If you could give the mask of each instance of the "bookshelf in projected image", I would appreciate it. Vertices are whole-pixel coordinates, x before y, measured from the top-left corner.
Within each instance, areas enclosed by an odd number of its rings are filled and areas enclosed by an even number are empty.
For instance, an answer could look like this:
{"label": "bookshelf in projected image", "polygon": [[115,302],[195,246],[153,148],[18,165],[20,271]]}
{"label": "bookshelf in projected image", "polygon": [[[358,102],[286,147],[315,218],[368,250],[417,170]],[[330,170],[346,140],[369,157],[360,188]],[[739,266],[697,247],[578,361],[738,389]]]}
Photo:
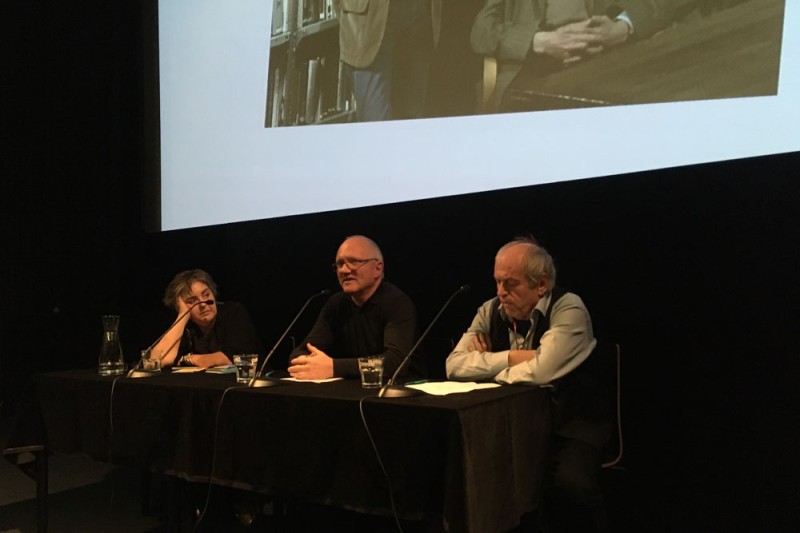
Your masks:
{"label": "bookshelf in projected image", "polygon": [[265,123],[265,127],[274,127],[345,122],[352,121],[354,113],[354,102],[343,64],[339,61],[338,24],[332,0],[274,0],[272,29]]}

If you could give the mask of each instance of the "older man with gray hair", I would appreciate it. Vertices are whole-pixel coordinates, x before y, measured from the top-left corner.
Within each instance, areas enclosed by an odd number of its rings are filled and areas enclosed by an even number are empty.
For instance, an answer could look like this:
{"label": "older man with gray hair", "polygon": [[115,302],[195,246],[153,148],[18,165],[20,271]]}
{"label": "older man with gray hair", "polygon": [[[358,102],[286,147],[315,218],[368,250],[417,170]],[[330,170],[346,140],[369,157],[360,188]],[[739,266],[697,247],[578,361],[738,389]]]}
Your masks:
{"label": "older man with gray hair", "polygon": [[545,503],[541,520],[546,531],[602,531],[606,530],[604,504],[598,478],[602,459],[602,448],[610,433],[610,422],[602,388],[582,365],[591,355],[596,345],[589,313],[580,297],[555,285],[556,271],[551,255],[532,238],[516,238],[499,249],[495,259],[494,274],[498,294],[480,307],[471,325],[446,360],[447,378],[458,380],[490,380],[505,384],[550,385],[553,389],[552,470],[545,493]]}

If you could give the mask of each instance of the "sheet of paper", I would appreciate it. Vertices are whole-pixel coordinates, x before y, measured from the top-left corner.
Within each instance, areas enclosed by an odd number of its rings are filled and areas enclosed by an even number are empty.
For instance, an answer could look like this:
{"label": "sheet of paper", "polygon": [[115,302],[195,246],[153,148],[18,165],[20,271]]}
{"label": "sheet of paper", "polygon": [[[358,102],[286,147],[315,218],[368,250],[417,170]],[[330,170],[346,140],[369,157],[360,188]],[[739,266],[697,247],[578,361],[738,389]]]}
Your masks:
{"label": "sheet of paper", "polygon": [[437,395],[446,395],[450,394],[470,392],[474,390],[480,390],[498,387],[501,385],[497,383],[455,382],[457,381],[447,381],[443,382],[429,382],[413,384],[407,384],[406,387],[419,390],[428,394]]}
{"label": "sheet of paper", "polygon": [[284,378],[281,378],[282,380],[303,383],[325,383],[342,380],[344,378],[338,377],[323,379],[314,380],[312,379],[299,379],[288,377]]}
{"label": "sheet of paper", "polygon": [[173,367],[172,372],[175,373],[189,373],[202,372],[206,370],[205,368],[192,366],[193,367]]}
{"label": "sheet of paper", "polygon": [[232,373],[236,373],[236,366],[232,364],[222,365],[211,367],[207,369],[207,373],[216,373],[223,374]]}

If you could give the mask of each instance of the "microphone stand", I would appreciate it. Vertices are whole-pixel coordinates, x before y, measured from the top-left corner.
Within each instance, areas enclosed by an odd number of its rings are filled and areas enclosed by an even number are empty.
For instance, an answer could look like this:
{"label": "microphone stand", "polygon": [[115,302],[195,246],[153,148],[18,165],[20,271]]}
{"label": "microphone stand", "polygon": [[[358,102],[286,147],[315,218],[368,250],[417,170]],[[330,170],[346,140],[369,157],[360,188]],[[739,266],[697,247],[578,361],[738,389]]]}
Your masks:
{"label": "microphone stand", "polygon": [[267,355],[251,380],[247,386],[251,388],[257,388],[279,386],[287,383],[277,378],[269,377],[264,377],[261,375],[267,364],[279,346],[288,334],[295,323],[300,317],[311,302],[318,297],[328,295],[332,292],[328,289],[325,289],[311,296],[305,303]]}
{"label": "microphone stand", "polygon": [[377,396],[380,398],[384,397],[391,398],[416,396],[423,393],[419,390],[406,387],[402,385],[396,385],[395,383],[398,376],[408,363],[415,352],[439,318],[455,297],[463,292],[467,292],[470,288],[469,285],[462,285],[459,289],[452,294],[442,307],[404,359],[386,384],[380,390]]}
{"label": "microphone stand", "polygon": [[[152,350],[184,317],[190,313],[192,309],[198,305],[203,304],[210,305],[215,304],[215,300],[208,300],[195,302],[169,326],[165,332],[154,341],[145,351],[143,355],[144,356],[148,355]],[[139,366],[141,364],[142,358],[139,359],[139,360],[129,372],[126,377],[133,378],[148,377],[161,374],[161,370],[152,370],[140,369]]]}

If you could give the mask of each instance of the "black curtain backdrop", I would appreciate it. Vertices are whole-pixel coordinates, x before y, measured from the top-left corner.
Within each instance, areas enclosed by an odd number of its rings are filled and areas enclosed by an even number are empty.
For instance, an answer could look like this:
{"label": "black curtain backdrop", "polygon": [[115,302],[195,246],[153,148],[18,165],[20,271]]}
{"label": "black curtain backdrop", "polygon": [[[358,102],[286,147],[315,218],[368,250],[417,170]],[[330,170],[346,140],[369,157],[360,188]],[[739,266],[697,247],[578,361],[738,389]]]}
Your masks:
{"label": "black curtain backdrop", "polygon": [[[163,331],[173,317],[160,304],[163,289],[176,271],[198,267],[213,273],[224,299],[239,300],[247,306],[267,346],[271,346],[309,295],[337,285],[329,266],[342,237],[356,233],[368,234],[384,248],[387,276],[416,301],[423,326],[461,283],[474,288],[454,303],[434,331],[434,336],[458,338],[481,302],[493,295],[492,266],[495,249],[515,235],[533,233],[556,258],[560,284],[582,295],[592,315],[598,338],[622,344],[627,477],[630,514],[651,530],[681,530],[689,522],[705,530],[793,530],[800,512],[800,462],[796,453],[800,439],[797,277],[800,264],[798,153],[779,155],[441,199],[162,233],[145,233],[146,189],[151,179],[145,146],[152,146],[144,60],[148,39],[141,25],[147,2],[81,2],[16,5],[8,92],[7,149],[2,181],[2,314],[0,318],[0,381],[4,415],[9,414],[32,372],[94,366],[100,342],[102,314],[121,314],[121,335],[129,361]],[[312,306],[293,332],[302,337],[319,308]],[[667,502],[657,510],[647,502]]]}

